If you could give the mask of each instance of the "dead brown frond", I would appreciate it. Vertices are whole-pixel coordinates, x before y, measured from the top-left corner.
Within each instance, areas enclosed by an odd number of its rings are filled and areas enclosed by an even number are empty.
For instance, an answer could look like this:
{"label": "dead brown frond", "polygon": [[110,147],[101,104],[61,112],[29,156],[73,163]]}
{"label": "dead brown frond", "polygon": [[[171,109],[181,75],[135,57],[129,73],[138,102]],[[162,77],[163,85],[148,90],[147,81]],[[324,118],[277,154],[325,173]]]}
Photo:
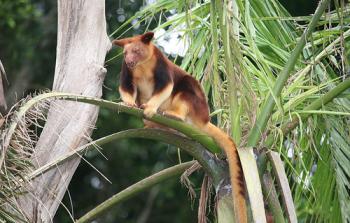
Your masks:
{"label": "dead brown frond", "polygon": [[207,207],[210,207],[210,204],[208,204],[210,201],[210,194],[212,186],[208,175],[205,175],[202,182],[201,191],[199,202],[198,213],[198,223],[206,223],[207,221]]}
{"label": "dead brown frond", "polygon": [[18,195],[24,193],[21,187],[27,174],[33,171],[33,166],[30,160],[31,155],[33,154],[36,143],[38,139],[38,135],[42,128],[42,124],[45,120],[45,115],[50,103],[44,99],[34,105],[21,117],[18,115],[23,106],[33,97],[29,96],[20,101],[12,107],[7,115],[2,118],[2,124],[0,127],[0,202],[0,219],[4,219],[8,222],[25,222],[25,217],[19,208],[18,210],[18,205],[14,198]]}
{"label": "dead brown frond", "polygon": [[188,190],[191,200],[192,201],[196,198],[196,194],[193,188],[192,183],[189,179],[189,176],[193,174],[193,173],[201,168],[200,164],[197,162],[196,162],[181,175],[181,182]]}

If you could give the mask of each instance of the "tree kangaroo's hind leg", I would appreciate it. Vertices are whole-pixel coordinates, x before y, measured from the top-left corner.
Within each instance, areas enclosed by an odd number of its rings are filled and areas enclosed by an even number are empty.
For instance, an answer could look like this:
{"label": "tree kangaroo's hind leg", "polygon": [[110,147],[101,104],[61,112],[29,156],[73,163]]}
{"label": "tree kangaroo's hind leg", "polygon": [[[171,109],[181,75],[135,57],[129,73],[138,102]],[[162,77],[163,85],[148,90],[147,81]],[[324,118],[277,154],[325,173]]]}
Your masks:
{"label": "tree kangaroo's hind leg", "polygon": [[187,117],[189,111],[188,107],[187,102],[181,99],[181,93],[175,95],[170,105],[166,110],[165,108],[163,114],[168,117],[171,118],[183,121],[185,121]]}
{"label": "tree kangaroo's hind leg", "polygon": [[[178,120],[183,121],[185,121],[188,113],[188,107],[186,102],[182,100],[181,99],[180,95],[175,95],[171,102],[172,103],[167,104],[167,106],[163,107],[160,108],[161,111],[163,115],[169,118]],[[173,132],[178,132],[175,130],[160,124],[147,120],[144,119],[145,128],[159,128],[167,130]]]}

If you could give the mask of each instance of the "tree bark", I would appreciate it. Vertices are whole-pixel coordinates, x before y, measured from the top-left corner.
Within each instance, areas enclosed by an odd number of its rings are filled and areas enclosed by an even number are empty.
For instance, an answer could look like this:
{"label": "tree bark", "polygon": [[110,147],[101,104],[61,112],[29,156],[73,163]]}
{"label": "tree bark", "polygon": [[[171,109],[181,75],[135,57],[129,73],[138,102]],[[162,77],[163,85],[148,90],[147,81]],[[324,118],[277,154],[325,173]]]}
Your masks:
{"label": "tree bark", "polygon": [[[106,32],[105,7],[105,2],[100,0],[58,0],[58,30],[56,64],[53,91],[71,92],[89,96],[102,97],[102,86],[106,71],[103,66],[106,54],[111,45]],[[37,144],[32,160],[36,168],[45,164],[86,143],[89,139],[98,114],[98,107],[76,102],[56,101],[50,105],[46,124]],[[46,173],[29,184],[29,193],[18,199],[20,207],[30,222],[51,222],[60,203],[67,189],[69,183],[80,161],[79,157],[73,159]]]}

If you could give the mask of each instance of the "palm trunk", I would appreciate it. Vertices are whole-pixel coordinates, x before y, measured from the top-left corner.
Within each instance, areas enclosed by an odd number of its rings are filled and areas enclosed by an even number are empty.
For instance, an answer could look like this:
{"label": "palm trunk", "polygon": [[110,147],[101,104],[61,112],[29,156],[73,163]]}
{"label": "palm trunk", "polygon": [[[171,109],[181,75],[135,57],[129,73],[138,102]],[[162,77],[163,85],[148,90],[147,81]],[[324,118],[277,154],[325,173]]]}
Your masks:
{"label": "palm trunk", "polygon": [[[55,76],[53,86],[53,91],[63,91],[97,97],[102,97],[102,85],[106,71],[103,66],[106,54],[111,45],[106,32],[105,7],[105,2],[98,0],[77,0],[73,1],[67,0],[58,0],[58,27],[57,50]],[[38,168],[80,146],[87,143],[98,114],[98,107],[81,103],[62,101],[51,104],[48,114],[47,121],[39,140],[32,158],[34,165]],[[20,207],[30,222],[51,222],[54,215],[65,193],[69,183],[80,161],[79,156],[56,168],[51,170],[39,177],[28,185],[29,193],[18,199]]]}

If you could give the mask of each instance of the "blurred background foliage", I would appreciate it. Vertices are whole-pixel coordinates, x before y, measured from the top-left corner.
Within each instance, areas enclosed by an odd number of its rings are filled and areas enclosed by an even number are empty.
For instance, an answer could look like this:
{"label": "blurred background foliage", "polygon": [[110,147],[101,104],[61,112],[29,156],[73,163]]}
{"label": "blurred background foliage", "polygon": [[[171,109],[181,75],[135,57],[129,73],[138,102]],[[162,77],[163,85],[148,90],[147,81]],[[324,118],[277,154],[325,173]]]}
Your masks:
{"label": "blurred background foliage", "polygon": [[[57,0],[0,0],[0,57],[6,70],[8,82],[5,87],[7,101],[10,106],[23,96],[41,89],[51,89],[55,65],[57,21]],[[104,159],[98,152],[87,153],[87,160],[99,169],[113,184],[107,182],[86,163],[82,162],[74,176],[63,202],[76,219],[84,213],[122,189],[161,169],[179,162],[179,157],[177,149],[164,144],[152,141],[139,139],[137,140],[126,140],[104,146],[103,153],[108,160]],[[197,206],[198,200],[191,201],[187,189],[181,186],[178,179],[174,179],[163,184],[126,202],[109,213],[99,222],[195,222],[197,217]],[[107,33],[111,33],[152,0],[106,0],[106,16],[108,27]],[[122,114],[114,114],[110,111],[102,109],[92,138],[98,138],[120,130],[142,126],[141,121]],[[103,98],[116,101],[120,99],[117,90],[121,58],[111,59],[121,51],[113,48],[106,57],[106,67],[108,71],[103,92]],[[292,15],[297,16],[309,15],[315,11],[318,0],[293,0],[295,1],[282,0],[280,1]],[[147,29],[151,30],[159,24],[151,23],[143,23],[127,31],[123,36],[130,36],[142,33]],[[55,222],[72,222],[65,209],[61,207],[55,218]],[[198,173],[191,177],[195,191],[199,193],[202,175]],[[181,161],[192,159],[181,152]]]}

